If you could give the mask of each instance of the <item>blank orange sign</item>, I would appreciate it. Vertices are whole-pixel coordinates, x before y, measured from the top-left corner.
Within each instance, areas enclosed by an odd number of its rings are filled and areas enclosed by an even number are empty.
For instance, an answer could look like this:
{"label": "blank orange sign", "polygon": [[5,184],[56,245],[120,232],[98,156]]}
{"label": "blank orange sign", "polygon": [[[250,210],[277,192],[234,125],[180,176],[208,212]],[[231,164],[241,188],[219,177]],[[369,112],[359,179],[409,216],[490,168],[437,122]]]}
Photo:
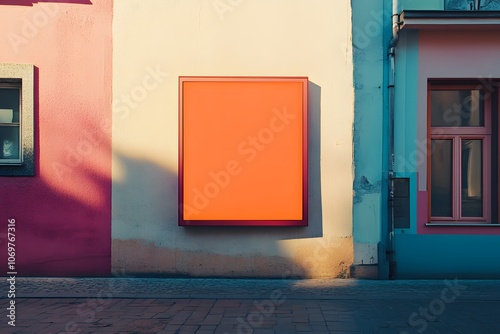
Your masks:
{"label": "blank orange sign", "polygon": [[180,77],[180,135],[179,158],[179,225],[307,225],[307,78],[207,77]]}

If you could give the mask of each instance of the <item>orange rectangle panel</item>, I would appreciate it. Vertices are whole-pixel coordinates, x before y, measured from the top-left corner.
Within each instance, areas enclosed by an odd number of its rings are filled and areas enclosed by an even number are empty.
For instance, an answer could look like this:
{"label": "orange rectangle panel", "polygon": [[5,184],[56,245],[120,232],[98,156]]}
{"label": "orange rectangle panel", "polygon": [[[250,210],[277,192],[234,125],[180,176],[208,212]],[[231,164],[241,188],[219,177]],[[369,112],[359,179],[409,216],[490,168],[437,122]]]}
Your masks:
{"label": "orange rectangle panel", "polygon": [[308,79],[304,77],[179,77],[179,225],[298,226],[307,225],[307,91]]}

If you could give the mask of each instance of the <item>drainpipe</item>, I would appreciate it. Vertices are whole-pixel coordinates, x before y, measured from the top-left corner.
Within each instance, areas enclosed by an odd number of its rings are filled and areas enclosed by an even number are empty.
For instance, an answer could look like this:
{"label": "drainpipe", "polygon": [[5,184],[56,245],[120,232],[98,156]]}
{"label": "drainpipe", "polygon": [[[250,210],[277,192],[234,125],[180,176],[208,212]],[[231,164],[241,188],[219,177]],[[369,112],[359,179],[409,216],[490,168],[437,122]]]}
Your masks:
{"label": "drainpipe", "polygon": [[389,263],[389,279],[394,279],[396,266],[394,251],[394,165],[395,159],[394,136],[394,121],[395,99],[395,53],[397,44],[399,40],[399,0],[392,0],[392,37],[388,46],[389,70],[388,99],[389,115],[388,138],[389,138],[388,147],[389,167],[388,176],[389,186],[388,211],[388,237],[387,252]]}

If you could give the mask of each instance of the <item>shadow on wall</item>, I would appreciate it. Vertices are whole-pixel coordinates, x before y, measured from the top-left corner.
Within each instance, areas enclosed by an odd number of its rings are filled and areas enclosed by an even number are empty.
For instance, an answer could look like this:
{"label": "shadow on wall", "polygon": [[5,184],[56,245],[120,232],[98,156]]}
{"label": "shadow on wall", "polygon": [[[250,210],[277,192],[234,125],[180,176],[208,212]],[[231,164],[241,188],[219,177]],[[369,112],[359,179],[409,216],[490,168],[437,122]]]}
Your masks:
{"label": "shadow on wall", "polygon": [[[277,240],[309,238],[323,237],[322,203],[321,199],[321,171],[320,167],[321,141],[321,112],[320,108],[321,94],[321,87],[309,81],[308,89],[309,93],[308,99],[309,103],[308,109],[309,113],[308,118],[308,177],[309,215],[308,219],[309,223],[307,227],[239,227],[229,229],[227,237],[230,237],[232,233],[244,234],[246,236],[258,238],[262,235],[272,236]],[[219,234],[228,229],[226,228],[215,229],[212,227],[196,227],[192,226],[185,229],[187,235],[194,237],[201,235]]]}
{"label": "shadow on wall", "polygon": [[[19,276],[110,276],[112,269],[123,270],[128,274],[139,276],[272,277],[284,278],[335,275],[344,278],[349,265],[348,261],[336,261],[337,258],[348,258],[352,248],[336,241],[329,246],[324,240],[297,246],[293,254],[281,248],[280,241],[291,239],[317,238],[322,236],[320,169],[320,88],[310,82],[310,149],[309,153],[310,217],[309,227],[178,227],[177,222],[177,171],[154,162],[133,157],[125,152],[114,152],[115,166],[122,170],[119,177],[111,180],[111,147],[110,136],[104,132],[96,120],[89,120],[82,115],[72,118],[73,127],[61,128],[56,132],[47,130],[54,127],[46,123],[40,123],[38,69],[35,72],[35,134],[36,177],[18,177],[2,178],[0,184],[1,222],[16,219],[16,269]],[[7,232],[6,228],[0,234],[0,244],[7,246]],[[0,263],[7,268],[7,252],[0,252]],[[46,146],[51,143],[63,143],[52,149]],[[55,153],[54,158],[47,160],[46,155]],[[71,101],[76,104],[85,104],[85,101]],[[112,211],[112,192],[115,200]]]}
{"label": "shadow on wall", "polygon": [[92,4],[91,0],[2,0],[0,4],[1,5],[22,6],[33,6],[33,4],[38,3],[58,3],[79,4],[83,4],[90,5]]}
{"label": "shadow on wall", "polygon": [[321,87],[310,81],[309,80],[308,91],[308,99],[309,103],[308,110],[308,155],[309,201],[309,218],[310,234],[303,237],[323,237],[322,199],[321,178]]}
{"label": "shadow on wall", "polygon": [[[85,185],[90,192],[99,194],[99,205],[90,205],[64,193],[45,183],[39,177],[29,178],[10,177],[1,179],[0,194],[0,200],[2,207],[0,219],[3,223],[15,218],[15,228],[16,270],[19,276],[106,276],[110,275],[111,256],[110,251],[110,212],[111,204],[109,179],[89,169],[85,170],[83,166],[77,172],[79,179],[84,179],[89,182]],[[4,224],[5,228],[0,235],[0,244],[7,250],[7,224]],[[7,269],[7,252],[1,252],[0,257],[0,263]]]}
{"label": "shadow on wall", "polygon": [[[114,153],[114,166],[117,176],[113,181],[113,226],[112,237],[113,269],[138,276],[275,277],[340,276],[345,276],[345,269],[351,264],[335,260],[339,258],[348,259],[352,250],[348,237],[345,242],[337,240],[299,240],[323,237],[320,161],[320,103],[321,91],[319,86],[309,82],[309,227],[270,227],[178,226],[178,180],[176,171],[149,161],[132,157],[126,151]],[[294,249],[283,249],[282,243],[287,240],[294,240]],[[169,140],[176,140],[174,135]]]}
{"label": "shadow on wall", "polygon": [[[139,277],[266,277],[278,278],[314,277],[347,277],[348,260],[352,253],[351,240],[346,237],[345,242],[337,240],[306,241],[303,245],[295,239],[296,249],[291,251],[281,248],[280,240],[305,238],[309,229],[315,230],[318,226],[304,227],[245,227],[201,226],[179,227],[177,219],[177,173],[150,161],[133,158],[125,154],[114,152],[114,162],[123,178],[114,180],[113,189],[112,270],[119,272],[125,272],[129,275]],[[317,220],[314,224],[321,225]]]}
{"label": "shadow on wall", "polygon": [[[98,146],[88,146],[88,155],[84,156],[78,153],[84,143],[85,137],[81,135],[75,137],[72,133],[72,128],[58,128],[58,131],[49,131],[53,127],[50,123],[40,124],[39,93],[39,69],[35,68],[34,88],[35,114],[35,159],[36,171],[34,177],[1,177],[0,182],[0,220],[5,228],[0,231],[0,244],[7,250],[7,221],[15,220],[14,236],[16,270],[19,276],[109,276],[111,263],[111,182],[110,177],[111,160],[101,164],[99,156],[110,156],[111,149],[109,140],[103,135]],[[92,129],[97,133],[96,127],[85,123],[83,118],[74,118],[79,129]],[[0,263],[7,269],[7,252],[0,252]],[[42,154],[55,154],[53,159],[41,159]],[[50,142],[64,143],[48,148]],[[70,143],[69,138],[79,139],[76,143]],[[72,101],[76,104],[85,104],[85,101]],[[41,144],[41,131],[45,135]],[[47,108],[41,113],[47,113]],[[103,167],[109,170],[103,172]]]}

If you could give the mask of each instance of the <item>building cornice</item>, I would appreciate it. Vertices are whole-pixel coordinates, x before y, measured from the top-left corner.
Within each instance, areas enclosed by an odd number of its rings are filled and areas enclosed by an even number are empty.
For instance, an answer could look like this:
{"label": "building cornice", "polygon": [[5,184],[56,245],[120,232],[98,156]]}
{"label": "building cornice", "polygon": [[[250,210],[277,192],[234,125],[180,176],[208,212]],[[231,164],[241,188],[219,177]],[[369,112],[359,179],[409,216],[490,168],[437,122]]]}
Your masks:
{"label": "building cornice", "polygon": [[432,10],[425,11],[423,10],[405,10],[400,15],[400,29],[405,30],[491,30],[500,30],[500,11],[454,11]]}

